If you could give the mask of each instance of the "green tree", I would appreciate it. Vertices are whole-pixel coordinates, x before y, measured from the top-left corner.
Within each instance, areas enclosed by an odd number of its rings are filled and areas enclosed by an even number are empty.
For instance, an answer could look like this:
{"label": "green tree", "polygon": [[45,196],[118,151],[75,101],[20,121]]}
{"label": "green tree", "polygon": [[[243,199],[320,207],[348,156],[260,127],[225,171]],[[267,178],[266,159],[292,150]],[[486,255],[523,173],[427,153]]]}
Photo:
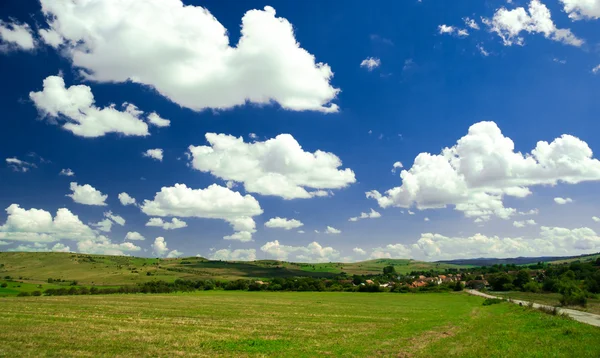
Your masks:
{"label": "green tree", "polygon": [[530,282],[530,277],[529,273],[525,270],[520,270],[517,274],[515,279],[513,283],[515,286],[521,289],[525,286],[524,285]]}
{"label": "green tree", "polygon": [[383,274],[386,275],[395,275],[396,273],[395,267],[392,265],[388,265],[390,266],[385,266],[383,269]]}

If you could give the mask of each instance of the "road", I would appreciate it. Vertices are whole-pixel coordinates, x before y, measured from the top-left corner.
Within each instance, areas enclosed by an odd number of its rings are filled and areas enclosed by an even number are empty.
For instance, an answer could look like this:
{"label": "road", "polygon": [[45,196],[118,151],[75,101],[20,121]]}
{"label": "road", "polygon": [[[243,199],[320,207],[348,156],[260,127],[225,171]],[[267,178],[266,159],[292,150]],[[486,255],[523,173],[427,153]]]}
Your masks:
{"label": "road", "polygon": [[[559,313],[563,313],[575,320],[583,323],[595,326],[600,327],[600,315],[585,312],[571,309],[562,308],[558,308]],[[494,298],[505,299],[502,297],[498,297],[483,293],[476,290],[466,290],[466,292],[472,295],[480,296],[486,298]],[[538,303],[533,303],[533,308],[548,308],[550,309],[555,308],[553,306],[537,304]],[[525,306],[529,305],[529,302],[525,301],[511,299],[511,302]]]}

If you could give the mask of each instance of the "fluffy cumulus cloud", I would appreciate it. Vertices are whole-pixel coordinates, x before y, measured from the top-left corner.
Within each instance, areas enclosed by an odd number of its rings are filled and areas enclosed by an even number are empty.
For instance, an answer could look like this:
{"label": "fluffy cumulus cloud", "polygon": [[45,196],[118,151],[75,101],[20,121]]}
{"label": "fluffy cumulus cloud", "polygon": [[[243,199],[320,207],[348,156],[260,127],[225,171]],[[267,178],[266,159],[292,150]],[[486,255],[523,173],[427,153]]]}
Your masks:
{"label": "fluffy cumulus cloud", "polygon": [[127,193],[125,192],[123,192],[118,195],[118,198],[122,205],[126,206],[129,205],[135,205],[136,203],[136,199],[132,197]]}
{"label": "fluffy cumulus cloud", "polygon": [[211,260],[234,261],[252,261],[256,260],[256,249],[240,249],[232,250],[226,249],[222,249],[214,252],[214,253],[210,258]]}
{"label": "fluffy cumulus cloud", "polygon": [[523,32],[532,33],[540,33],[549,39],[573,46],[582,46],[584,41],[576,36],[568,29],[558,29],[551,18],[551,14],[548,8],[538,0],[532,0],[529,5],[528,9],[521,7],[509,10],[503,7],[497,10],[492,19],[483,19],[484,23],[489,27],[490,31],[497,33],[502,39],[505,46],[520,45],[524,44]]}
{"label": "fluffy cumulus cloud", "polygon": [[595,252],[600,249],[600,237],[590,228],[583,228],[571,229],[556,227],[549,227],[541,226],[539,235],[530,239],[519,237],[514,238],[494,236],[487,236],[479,233],[468,237],[448,237],[443,235],[431,233],[425,233],[415,242],[411,244],[397,244],[374,248],[371,254],[371,258],[411,258],[425,260],[435,260],[482,257],[491,258],[500,258],[522,256],[576,255]]}
{"label": "fluffy cumulus cloud", "polygon": [[65,195],[72,198],[74,202],[86,205],[106,206],[105,200],[109,197],[88,184],[83,185],[79,185],[75,182],[70,182],[70,189],[73,193]]}
{"label": "fluffy cumulus cloud", "polygon": [[164,222],[162,218],[150,218],[150,220],[144,226],[160,227],[166,230],[170,230],[182,228],[187,227],[187,223],[177,218],[172,218],[171,222],[167,221],[166,219]]}
{"label": "fluffy cumulus cloud", "polygon": [[0,20],[0,51],[20,50],[31,51],[36,47],[36,43],[33,37],[31,29],[28,24],[22,24],[15,22],[7,22]]}
{"label": "fluffy cumulus cloud", "polygon": [[77,243],[78,250],[83,253],[95,254],[110,255],[129,255],[129,253],[133,253],[142,251],[140,247],[130,242],[118,243],[113,243],[107,238],[103,236],[99,236],[96,240],[89,240],[81,241]]}
{"label": "fluffy cumulus cloud", "polygon": [[289,246],[280,244],[278,240],[270,242],[268,242],[261,247],[261,251],[266,253],[275,259],[284,261],[288,260],[291,256],[295,256],[295,260],[300,260],[306,262],[329,262],[334,260],[339,257],[339,252],[331,247],[324,247],[315,241],[305,246]]}
{"label": "fluffy cumulus cloud", "polygon": [[74,66],[81,69],[82,76],[90,80],[104,82],[123,82],[130,81],[149,86],[179,105],[196,110],[208,108],[224,109],[249,103],[267,104],[273,101],[290,110],[311,110],[335,113],[339,108],[331,102],[340,91],[329,84],[334,73],[327,64],[316,62],[314,57],[296,41],[292,25],[285,18],[276,17],[275,9],[269,6],[261,10],[250,10],[242,17],[241,36],[237,44],[230,44],[227,29],[206,9],[199,6],[185,5],[179,0],[75,1],[41,0],[42,10],[46,16],[48,28],[41,31],[42,38],[72,60]]}
{"label": "fluffy cumulus cloud", "polygon": [[164,187],[155,196],[153,200],[145,200],[140,209],[147,215],[163,217],[170,216],[221,219],[227,221],[237,233],[224,237],[229,240],[251,241],[252,233],[256,232],[256,225],[252,217],[262,214],[263,211],[255,198],[248,194],[244,196],[227,188],[214,184],[204,189],[195,189],[189,188],[184,184],[176,184],[172,187]]}
{"label": "fluffy cumulus cloud", "polygon": [[61,243],[57,243],[52,246],[49,246],[45,244],[39,243],[32,243],[34,244],[26,245],[22,244],[12,248],[8,249],[8,251],[19,252],[71,252],[70,247],[65,245]]}
{"label": "fluffy cumulus cloud", "polygon": [[335,228],[330,226],[327,226],[326,230],[324,232],[327,234],[332,234],[334,235],[341,234],[341,230]]}
{"label": "fluffy cumulus cloud", "polygon": [[298,142],[290,134],[283,134],[263,142],[256,141],[251,143],[245,143],[243,138],[223,134],[207,133],[208,146],[190,146],[189,151],[192,158],[191,167],[203,172],[208,172],[222,179],[243,183],[247,192],[278,196],[286,199],[307,198],[330,195],[325,189],[338,189],[346,187],[356,181],[354,173],[351,169],[337,169],[343,164],[335,154],[318,150],[313,153],[304,151]]}
{"label": "fluffy cumulus cloud", "polygon": [[135,232],[128,232],[125,237],[125,240],[136,241],[140,241],[145,240],[145,237],[140,234],[141,233]]}
{"label": "fluffy cumulus cloud", "polygon": [[162,161],[163,159],[163,150],[159,148],[155,149],[149,149],[142,153],[144,157],[152,158],[153,159],[158,161]]}
{"label": "fluffy cumulus cloud", "polygon": [[[78,251],[84,253],[115,255],[124,255],[128,252],[139,252],[141,248],[130,243],[114,244],[109,238],[97,234],[97,232],[86,225],[75,215],[65,208],[59,209],[54,217],[47,211],[39,209],[23,209],[18,204],[13,204],[6,209],[8,217],[5,223],[0,228],[0,240],[26,242],[30,244],[17,246],[18,251],[71,251],[70,247],[57,242],[63,240],[76,241]],[[52,247],[48,244],[55,243]]]}
{"label": "fluffy cumulus cloud", "polygon": [[593,215],[592,220],[595,222],[600,222],[600,217],[594,216]]}
{"label": "fluffy cumulus cloud", "polygon": [[364,249],[356,247],[354,249],[353,247],[353,252],[358,255],[366,255],[367,253]]}
{"label": "fluffy cumulus cloud", "polygon": [[393,206],[407,208],[414,206],[420,209],[443,208],[450,204],[469,217],[484,221],[494,216],[506,219],[517,213],[516,209],[503,207],[503,196],[522,198],[531,194],[530,187],[538,185],[554,185],[560,182],[574,184],[586,181],[600,181],[600,161],[593,158],[593,152],[586,143],[573,136],[565,134],[549,143],[541,140],[530,153],[523,154],[514,150],[514,143],[510,138],[505,137],[494,122],[481,122],[471,126],[467,135],[458,140],[456,144],[449,148],[444,148],[440,154],[421,153],[416,157],[412,167],[401,172],[402,185],[388,190],[383,194],[374,190],[366,193],[367,197],[376,199],[382,208]]}
{"label": "fluffy cumulus cloud", "polygon": [[453,33],[456,29],[455,27],[443,24],[438,26],[438,30],[439,34],[449,34]]}
{"label": "fluffy cumulus cloud", "polygon": [[86,225],[75,215],[66,208],[58,209],[54,219],[50,212],[40,209],[25,209],[16,204],[12,204],[5,210],[8,215],[5,223],[0,228],[0,239],[10,241],[17,241],[47,243],[56,242],[62,240],[73,240],[77,241],[88,240],[95,240],[96,234],[90,227]]}
{"label": "fluffy cumulus cloud", "polygon": [[151,246],[154,254],[159,257],[174,258],[178,257],[182,255],[182,253],[176,250],[171,250],[167,247],[167,243],[164,237],[157,237],[154,242]]}
{"label": "fluffy cumulus cloud", "polygon": [[290,219],[278,217],[276,217],[268,220],[264,225],[265,227],[272,228],[281,228],[287,230],[298,228],[304,225],[301,221],[294,219]]}
{"label": "fluffy cumulus cloud", "polygon": [[15,157],[10,157],[12,158],[6,158],[5,160],[8,166],[14,171],[19,172],[23,172],[23,173],[27,172],[32,168],[37,168],[37,165],[34,163],[27,162],[19,159]]}
{"label": "fluffy cumulus cloud", "polygon": [[381,60],[378,58],[368,57],[361,62],[360,67],[365,68],[369,71],[371,71],[380,66],[381,64]]}
{"label": "fluffy cumulus cloud", "polygon": [[78,136],[90,138],[103,136],[109,133],[117,133],[127,136],[144,136],[149,135],[147,123],[142,120],[142,113],[134,104],[123,103],[123,110],[119,110],[113,105],[101,108],[94,105],[95,100],[90,87],[85,85],[74,85],[66,89],[64,79],[58,76],[49,76],[43,82],[43,90],[38,92],[30,92],[29,96],[42,116],[48,118],[52,122],[63,122],[62,127]]}
{"label": "fluffy cumulus cloud", "polygon": [[555,197],[554,199],[553,199],[556,204],[562,205],[570,203],[571,203],[574,201],[570,198]]}
{"label": "fluffy cumulus cloud", "polygon": [[377,218],[381,217],[381,214],[373,209],[370,209],[372,210],[368,213],[363,212],[357,217],[353,217],[349,219],[349,221],[354,222],[355,222],[362,219],[368,219]]}
{"label": "fluffy cumulus cloud", "polygon": [[160,127],[166,127],[170,126],[170,120],[165,119],[160,117],[157,113],[153,112],[149,114],[147,118],[149,123],[155,126]]}
{"label": "fluffy cumulus cloud", "polygon": [[113,223],[112,221],[108,219],[105,219],[97,223],[91,224],[91,225],[95,227],[99,230],[105,232],[110,232],[112,228]]}
{"label": "fluffy cumulus cloud", "polygon": [[600,0],[560,0],[564,6],[564,10],[569,16],[573,20],[592,20],[600,18]]}

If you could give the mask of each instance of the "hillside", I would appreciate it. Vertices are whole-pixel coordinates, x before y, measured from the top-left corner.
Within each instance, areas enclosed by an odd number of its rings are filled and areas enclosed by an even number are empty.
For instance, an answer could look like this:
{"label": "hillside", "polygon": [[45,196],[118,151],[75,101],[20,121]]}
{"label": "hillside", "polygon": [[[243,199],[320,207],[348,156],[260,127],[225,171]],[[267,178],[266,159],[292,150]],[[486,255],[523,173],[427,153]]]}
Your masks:
{"label": "hillside", "polygon": [[506,264],[523,265],[534,264],[540,262],[544,262],[556,264],[566,263],[579,260],[582,261],[587,261],[594,260],[600,257],[600,253],[594,254],[575,256],[562,256],[540,257],[528,257],[506,258],[485,258],[463,259],[449,260],[437,261],[438,263],[447,264],[481,266],[490,266],[498,264]]}
{"label": "hillside", "polygon": [[169,259],[146,258],[45,252],[34,253],[28,252],[0,252],[0,277],[9,276],[20,281],[38,284],[47,283],[48,279],[68,281],[76,281],[80,284],[109,285],[119,285],[158,280],[172,281],[178,278],[204,278],[227,279],[252,278],[261,279],[266,278],[300,276],[329,277],[345,272],[350,275],[355,274],[380,274],[384,266],[393,265],[399,273],[407,273],[414,270],[457,268],[464,267],[450,264],[422,262],[411,260],[401,260],[381,259],[352,263],[317,263],[313,264],[284,262],[272,260],[263,260],[248,262],[211,261],[200,257]]}

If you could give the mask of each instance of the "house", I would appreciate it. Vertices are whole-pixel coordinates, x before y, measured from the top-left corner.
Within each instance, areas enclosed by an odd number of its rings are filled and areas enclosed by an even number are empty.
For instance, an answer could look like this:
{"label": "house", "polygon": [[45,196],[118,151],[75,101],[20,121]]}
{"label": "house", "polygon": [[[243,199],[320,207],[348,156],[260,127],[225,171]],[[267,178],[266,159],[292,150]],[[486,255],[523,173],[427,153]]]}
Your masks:
{"label": "house", "polygon": [[374,284],[374,281],[373,281],[369,279],[365,281],[365,283],[370,285]]}
{"label": "house", "polygon": [[414,288],[423,287],[428,285],[429,284],[425,281],[421,280],[416,280],[418,281],[413,281],[409,286],[409,287]]}

